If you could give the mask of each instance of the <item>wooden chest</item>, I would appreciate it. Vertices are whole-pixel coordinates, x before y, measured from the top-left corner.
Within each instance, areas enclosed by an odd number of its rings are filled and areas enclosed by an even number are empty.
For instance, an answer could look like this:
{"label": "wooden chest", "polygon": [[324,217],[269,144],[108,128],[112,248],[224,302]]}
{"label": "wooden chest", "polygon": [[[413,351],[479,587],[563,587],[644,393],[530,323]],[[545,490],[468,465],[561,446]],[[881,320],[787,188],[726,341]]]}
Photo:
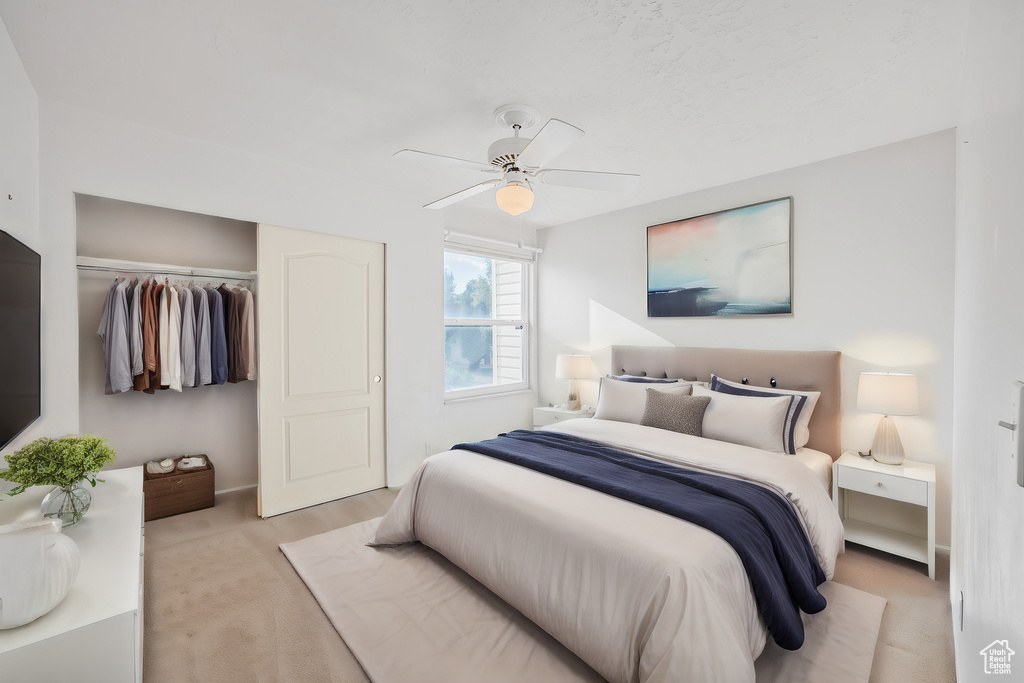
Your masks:
{"label": "wooden chest", "polygon": [[[214,502],[215,469],[209,457],[204,456],[207,462],[207,469],[185,472],[176,471],[165,474],[151,474],[143,468],[144,474],[143,488],[145,496],[144,503],[144,512],[145,522],[182,513],[212,507]],[[176,467],[181,457],[174,458]]]}

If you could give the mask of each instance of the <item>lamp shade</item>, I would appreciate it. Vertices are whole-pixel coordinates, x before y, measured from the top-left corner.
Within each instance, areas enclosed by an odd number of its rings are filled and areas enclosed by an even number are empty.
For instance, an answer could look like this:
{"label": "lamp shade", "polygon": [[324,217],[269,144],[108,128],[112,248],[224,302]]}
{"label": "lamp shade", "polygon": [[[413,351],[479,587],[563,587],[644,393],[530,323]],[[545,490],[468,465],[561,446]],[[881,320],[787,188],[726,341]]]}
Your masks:
{"label": "lamp shade", "polygon": [[586,355],[558,355],[556,359],[555,375],[557,379],[585,379],[590,377],[591,373],[591,357]]}
{"label": "lamp shade", "polygon": [[919,410],[917,377],[913,374],[887,373],[861,372],[858,389],[857,408],[867,412],[901,416],[918,414]]}
{"label": "lamp shade", "polygon": [[499,189],[496,194],[496,203],[499,208],[509,214],[515,216],[527,211],[532,208],[534,201],[534,194],[530,189],[516,182],[509,182],[507,185]]}

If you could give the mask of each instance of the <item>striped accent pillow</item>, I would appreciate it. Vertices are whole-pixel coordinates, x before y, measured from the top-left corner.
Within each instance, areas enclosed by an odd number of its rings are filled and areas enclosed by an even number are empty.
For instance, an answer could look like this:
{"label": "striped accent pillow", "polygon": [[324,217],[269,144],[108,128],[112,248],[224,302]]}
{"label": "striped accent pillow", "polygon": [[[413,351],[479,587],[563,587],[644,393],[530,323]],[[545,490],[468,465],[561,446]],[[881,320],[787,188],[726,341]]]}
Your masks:
{"label": "striped accent pillow", "polygon": [[733,395],[761,397],[774,397],[786,396],[791,398],[789,409],[786,416],[786,422],[783,433],[784,451],[789,454],[796,454],[796,427],[807,400],[806,396],[797,394],[777,393],[761,388],[748,388],[744,386],[736,386],[730,383],[724,383],[717,375],[712,375],[710,390]]}

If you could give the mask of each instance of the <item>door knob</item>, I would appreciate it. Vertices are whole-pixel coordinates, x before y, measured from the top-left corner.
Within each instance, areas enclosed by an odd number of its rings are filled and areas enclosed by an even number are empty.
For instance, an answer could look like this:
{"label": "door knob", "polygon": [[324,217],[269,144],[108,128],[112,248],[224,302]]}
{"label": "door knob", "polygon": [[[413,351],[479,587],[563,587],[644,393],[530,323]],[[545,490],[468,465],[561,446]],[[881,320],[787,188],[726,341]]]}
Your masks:
{"label": "door knob", "polygon": [[382,378],[381,377],[380,375],[375,375],[373,378],[374,383],[380,383]]}

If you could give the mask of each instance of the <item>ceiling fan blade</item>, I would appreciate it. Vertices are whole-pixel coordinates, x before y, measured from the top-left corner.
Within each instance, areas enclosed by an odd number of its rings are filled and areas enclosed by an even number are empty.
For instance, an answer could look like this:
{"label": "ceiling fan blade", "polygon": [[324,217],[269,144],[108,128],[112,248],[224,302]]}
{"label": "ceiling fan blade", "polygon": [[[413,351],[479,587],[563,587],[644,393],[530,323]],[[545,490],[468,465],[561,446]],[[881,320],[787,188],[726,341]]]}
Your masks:
{"label": "ceiling fan blade", "polygon": [[517,166],[540,169],[567,149],[584,135],[584,131],[576,127],[557,119],[550,119],[517,157]]}
{"label": "ceiling fan blade", "polygon": [[470,168],[486,172],[497,172],[502,170],[490,164],[442,155],[410,149],[403,149],[392,155],[397,158],[425,160],[439,162],[449,165]]}
{"label": "ceiling fan blade", "polygon": [[502,179],[491,179],[470,187],[427,204],[422,208],[441,209],[485,191],[501,183]]}
{"label": "ceiling fan blade", "polygon": [[540,182],[551,185],[621,192],[632,192],[639,184],[640,176],[635,174],[612,173],[574,170],[550,169],[542,169],[534,175]]}

